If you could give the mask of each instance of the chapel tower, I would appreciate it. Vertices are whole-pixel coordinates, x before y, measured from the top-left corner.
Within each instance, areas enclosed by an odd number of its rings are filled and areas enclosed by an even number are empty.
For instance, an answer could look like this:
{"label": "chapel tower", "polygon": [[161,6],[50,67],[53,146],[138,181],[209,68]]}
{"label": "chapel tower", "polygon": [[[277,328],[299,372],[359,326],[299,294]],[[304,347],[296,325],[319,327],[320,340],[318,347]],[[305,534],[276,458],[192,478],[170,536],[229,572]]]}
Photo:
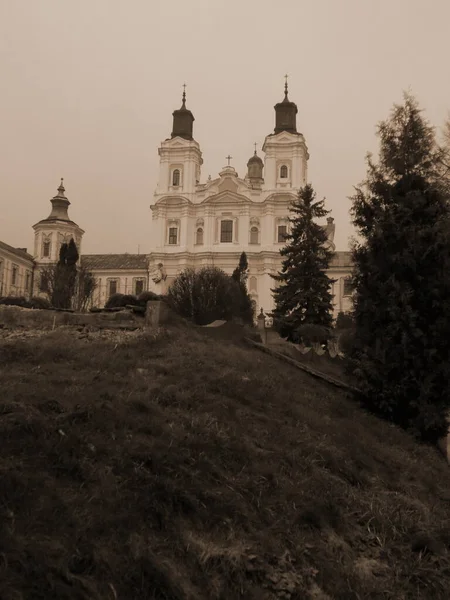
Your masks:
{"label": "chapel tower", "polygon": [[262,149],[265,153],[265,166],[264,170],[265,186],[266,190],[281,190],[286,187],[296,191],[307,183],[307,163],[309,156],[304,136],[297,131],[296,117],[298,112],[296,104],[288,99],[288,86],[286,77],[284,99],[275,105],[275,124],[274,133],[266,136]]}
{"label": "chapel tower", "polygon": [[61,179],[61,183],[58,189],[58,193],[50,201],[52,205],[52,209],[50,214],[47,218],[40,221],[32,226],[35,232],[34,253],[34,258],[39,266],[46,266],[54,263],[59,260],[59,252],[62,244],[67,243],[73,238],[80,256],[81,256],[81,243],[84,232],[78,225],[69,218],[68,209],[70,203],[68,199],[65,195],[65,189],[63,183],[63,179]]}
{"label": "chapel tower", "polygon": [[202,154],[198,143],[193,136],[193,129],[194,117],[192,113],[186,106],[186,93],[184,89],[181,108],[173,112],[173,123],[171,137],[162,142],[158,151],[160,158],[159,178],[155,195],[158,198],[168,194],[185,196],[194,201],[196,186],[200,182],[202,159]]}

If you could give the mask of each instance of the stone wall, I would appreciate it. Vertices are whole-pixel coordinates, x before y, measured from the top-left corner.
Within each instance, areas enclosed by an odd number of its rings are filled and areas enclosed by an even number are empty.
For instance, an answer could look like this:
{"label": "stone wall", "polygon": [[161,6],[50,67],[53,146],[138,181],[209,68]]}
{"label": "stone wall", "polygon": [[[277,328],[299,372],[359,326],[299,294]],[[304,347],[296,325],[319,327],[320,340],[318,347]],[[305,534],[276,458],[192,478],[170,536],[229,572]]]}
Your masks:
{"label": "stone wall", "polygon": [[99,328],[120,328],[143,327],[145,318],[136,316],[130,311],[125,311],[109,313],[74,313],[61,311],[32,309],[26,309],[14,306],[0,306],[0,325],[11,327],[20,327],[42,329],[53,329],[62,325],[85,326]]}
{"label": "stone wall", "polygon": [[76,313],[51,310],[27,309],[15,306],[0,305],[0,326],[11,328],[21,327],[32,329],[53,329],[64,325],[83,326],[104,329],[127,329],[149,327],[154,328],[173,321],[176,317],[166,304],[160,301],[149,301],[145,315],[134,314],[130,309],[116,312]]}

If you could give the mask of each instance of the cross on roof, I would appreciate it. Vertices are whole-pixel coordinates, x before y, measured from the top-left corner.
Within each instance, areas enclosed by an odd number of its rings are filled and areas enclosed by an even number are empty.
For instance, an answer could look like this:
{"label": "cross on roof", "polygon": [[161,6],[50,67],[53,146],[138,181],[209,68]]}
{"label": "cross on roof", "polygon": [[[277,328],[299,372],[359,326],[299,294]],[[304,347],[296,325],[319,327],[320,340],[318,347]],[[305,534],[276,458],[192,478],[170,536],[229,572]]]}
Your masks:
{"label": "cross on roof", "polygon": [[230,161],[232,158],[229,154],[226,158],[228,162],[228,166],[230,166]]}
{"label": "cross on roof", "polygon": [[183,85],[184,91],[185,93],[186,86],[185,82]]}
{"label": "cross on roof", "polygon": [[255,151],[255,155],[257,151],[257,143],[254,143]]}
{"label": "cross on roof", "polygon": [[288,74],[284,74],[286,75],[284,76],[285,78],[285,82],[287,86]]}

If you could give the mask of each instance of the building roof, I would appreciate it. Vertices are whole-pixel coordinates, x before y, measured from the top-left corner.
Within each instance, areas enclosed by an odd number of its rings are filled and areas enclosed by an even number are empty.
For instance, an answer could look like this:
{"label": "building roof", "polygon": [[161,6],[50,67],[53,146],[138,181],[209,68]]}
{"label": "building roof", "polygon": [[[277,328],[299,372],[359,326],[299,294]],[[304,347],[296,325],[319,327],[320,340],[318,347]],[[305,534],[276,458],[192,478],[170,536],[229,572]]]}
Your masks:
{"label": "building roof", "polygon": [[81,258],[81,265],[91,270],[135,270],[142,269],[147,270],[147,256],[144,254],[104,254],[82,255]]}
{"label": "building roof", "polygon": [[33,262],[34,260],[33,256],[31,255],[24,249],[15,248],[1,241],[0,242],[0,249],[6,250],[7,251],[21,258],[29,260]]}

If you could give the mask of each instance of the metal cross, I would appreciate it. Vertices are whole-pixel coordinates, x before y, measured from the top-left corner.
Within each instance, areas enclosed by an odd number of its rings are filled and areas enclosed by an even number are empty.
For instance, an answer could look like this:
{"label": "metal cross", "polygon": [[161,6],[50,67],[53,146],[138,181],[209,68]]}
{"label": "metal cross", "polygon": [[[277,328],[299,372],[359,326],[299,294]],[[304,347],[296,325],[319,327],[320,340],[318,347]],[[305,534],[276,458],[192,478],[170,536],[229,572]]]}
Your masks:
{"label": "metal cross", "polygon": [[186,85],[185,82],[183,85],[184,91],[185,94]]}
{"label": "metal cross", "polygon": [[255,155],[257,151],[257,143],[254,143],[255,151]]}
{"label": "metal cross", "polygon": [[232,158],[229,154],[226,158],[228,162],[228,166],[230,166],[230,161]]}
{"label": "metal cross", "polygon": [[287,86],[288,75],[287,74],[283,77],[285,77],[285,83]]}

